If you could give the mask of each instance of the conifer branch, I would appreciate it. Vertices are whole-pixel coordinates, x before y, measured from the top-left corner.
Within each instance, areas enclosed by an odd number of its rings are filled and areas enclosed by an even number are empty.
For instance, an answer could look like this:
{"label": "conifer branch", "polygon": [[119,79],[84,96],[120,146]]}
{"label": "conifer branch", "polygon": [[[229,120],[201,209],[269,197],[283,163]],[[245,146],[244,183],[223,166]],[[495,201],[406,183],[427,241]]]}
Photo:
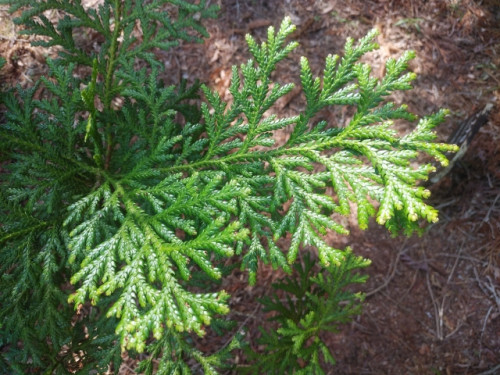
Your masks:
{"label": "conifer branch", "polygon": [[[69,369],[77,353],[84,353],[82,372],[120,364],[120,349],[135,353],[146,351],[153,356],[141,363],[141,371],[152,373],[152,359],[161,357],[159,372],[189,371],[193,360],[207,373],[215,373],[239,339],[217,354],[206,356],[186,341],[190,331],[201,336],[218,315],[228,314],[228,294],[215,283],[224,276],[224,261],[232,257],[248,272],[250,285],[256,282],[259,260],[290,273],[300,251],[307,246],[316,247],[323,274],[308,279],[300,294],[309,301],[308,309],[269,303],[286,318],[276,336],[266,335],[273,359],[285,354],[287,366],[299,356],[309,356],[308,370],[318,371],[321,357],[330,364],[334,360],[319,336],[320,330],[331,330],[357,312],[359,297],[341,292],[343,286],[365,280],[348,272],[367,265],[366,261],[352,256],[349,249],[334,249],[324,238],[330,232],[346,235],[350,232],[332,214],[346,215],[356,206],[359,227],[367,229],[371,216],[394,232],[419,230],[419,220],[435,222],[438,212],[424,202],[430,193],[418,185],[434,169],[429,165],[411,166],[418,156],[425,153],[446,165],[446,152],[456,150],[456,146],[436,143],[433,128],[444,120],[446,110],[419,120],[412,132],[401,136],[392,128],[394,120],[416,121],[405,105],[397,106],[386,99],[394,91],[410,89],[415,74],[406,72],[412,52],[386,62],[386,73],[380,80],[371,76],[370,67],[358,60],[377,47],[375,30],[357,42],[346,40],[344,57],[328,55],[321,77],[315,77],[305,56],[300,59],[300,81],[306,98],[305,109],[294,116],[267,115],[279,98],[293,90],[293,84],[273,81],[272,74],[298,44],[286,41],[296,27],[286,18],[278,29],[269,28],[266,41],[259,44],[250,36],[245,36],[253,59],[232,69],[230,106],[210,87],[201,86],[204,99],[199,109],[193,102],[201,85],[164,86],[158,78],[164,68],[154,49],[168,50],[180,40],[196,41],[207,34],[199,20],[213,17],[215,10],[204,1],[162,0],[150,2],[107,0],[96,9],[85,9],[79,0],[18,1],[12,4],[12,10],[24,10],[17,22],[25,24],[25,33],[47,37],[39,45],[62,47],[58,59],[48,61],[49,75],[32,88],[12,90],[1,97],[7,111],[0,129],[0,146],[8,159],[7,172],[0,174],[0,214],[6,218],[0,227],[1,261],[0,312],[15,356],[22,364],[21,371]],[[328,106],[353,106],[355,115],[345,124],[330,124],[316,119],[319,112]],[[98,54],[85,50],[76,34],[84,30],[100,34],[105,39]],[[94,310],[72,325],[73,313],[69,301],[77,310],[89,302]],[[286,142],[277,146],[272,136],[286,128],[292,129]],[[54,24],[43,13],[54,8],[62,13],[62,19]],[[277,241],[289,235],[290,248],[282,249]],[[203,290],[194,283],[201,274],[207,278]],[[324,305],[316,291],[333,296]],[[281,339],[290,344],[286,353],[277,347]],[[43,86],[45,96],[36,100],[34,91]],[[87,74],[74,75],[76,67],[82,67]],[[340,301],[349,301],[344,310],[337,310]],[[167,4],[176,8],[176,14],[167,12]],[[119,107],[112,104],[116,97],[123,99]],[[21,340],[24,354],[14,349]],[[139,24],[143,36],[136,37]]]}

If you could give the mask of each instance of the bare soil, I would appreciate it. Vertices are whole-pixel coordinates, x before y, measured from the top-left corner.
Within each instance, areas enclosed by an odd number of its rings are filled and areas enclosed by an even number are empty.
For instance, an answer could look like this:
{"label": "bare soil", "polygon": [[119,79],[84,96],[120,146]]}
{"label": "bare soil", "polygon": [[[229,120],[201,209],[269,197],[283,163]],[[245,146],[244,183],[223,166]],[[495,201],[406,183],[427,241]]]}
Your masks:
{"label": "bare soil", "polygon": [[[246,32],[263,39],[268,25],[278,26],[283,16],[290,16],[297,27],[294,37],[301,45],[281,66],[275,77],[277,81],[299,83],[298,61],[301,55],[308,57],[314,73],[321,73],[326,55],[340,53],[347,36],[359,38],[375,27],[380,31],[380,49],[364,57],[374,68],[374,75],[382,76],[385,59],[400,56],[405,50],[412,49],[418,53],[410,68],[418,74],[414,90],[396,95],[394,101],[407,103],[414,114],[425,115],[444,107],[451,109],[451,117],[437,130],[443,142],[464,119],[490,102],[496,105],[487,124],[480,130],[464,158],[443,181],[432,187],[431,203],[440,209],[440,221],[428,227],[422,237],[390,238],[386,230],[373,223],[367,231],[358,230],[353,218],[349,218],[351,233],[349,237],[331,237],[332,244],[343,247],[350,245],[356,253],[373,260],[367,271],[370,280],[362,287],[367,295],[362,314],[337,334],[325,336],[337,358],[337,366],[328,370],[329,374],[500,374],[500,4],[499,0],[363,0],[219,0],[220,18],[204,22],[212,36],[202,45],[183,44],[164,56],[171,81],[200,79],[230,100],[228,89],[231,67],[245,62],[249,57],[244,38]],[[2,82],[28,84],[45,71],[44,54],[28,45],[26,38],[18,35],[5,12],[0,7],[0,54],[8,60],[1,73]],[[257,328],[266,318],[254,300],[271,291],[270,284],[283,275],[263,266],[256,286],[249,288],[245,273],[235,272],[223,285],[231,295],[232,318],[247,330],[252,346],[259,334]],[[303,108],[305,102],[297,90],[282,100],[276,110],[280,115],[295,114]],[[348,115],[340,108],[321,113],[324,120],[340,125]],[[210,351],[224,344],[223,338],[207,337],[199,342],[200,347]],[[127,361],[120,370],[119,374],[129,374],[132,363]],[[408,129],[409,124],[397,124],[402,133]],[[240,352],[235,361],[244,361]]]}

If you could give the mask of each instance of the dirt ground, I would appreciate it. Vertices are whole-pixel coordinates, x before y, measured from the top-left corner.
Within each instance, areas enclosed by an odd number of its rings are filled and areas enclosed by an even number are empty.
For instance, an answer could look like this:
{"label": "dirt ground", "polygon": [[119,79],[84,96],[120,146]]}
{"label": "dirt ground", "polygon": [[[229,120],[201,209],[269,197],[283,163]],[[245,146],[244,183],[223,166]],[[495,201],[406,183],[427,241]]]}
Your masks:
{"label": "dirt ground", "polygon": [[[338,333],[324,338],[331,344],[337,363],[327,374],[500,374],[500,0],[479,1],[465,0],[219,0],[220,18],[204,22],[211,35],[204,45],[183,44],[164,56],[173,83],[182,77],[192,81],[197,77],[229,99],[228,90],[231,65],[244,63],[249,56],[243,36],[248,32],[261,39],[269,25],[279,26],[280,20],[287,14],[298,27],[293,39],[300,41],[300,46],[276,73],[275,79],[281,82],[299,82],[298,60],[301,55],[308,57],[314,72],[320,73],[327,53],[341,53],[346,37],[359,38],[375,26],[380,32],[380,49],[365,58],[374,68],[374,74],[382,75],[384,61],[389,57],[398,57],[408,48],[418,53],[410,68],[418,74],[414,90],[396,96],[395,101],[407,103],[414,114],[425,115],[445,106],[451,110],[451,115],[438,131],[441,140],[445,140],[463,120],[489,103],[496,105],[487,124],[479,131],[467,153],[448,176],[432,188],[431,204],[440,209],[440,221],[428,228],[422,237],[392,238],[374,222],[367,231],[358,230],[351,218],[351,237],[331,237],[332,243],[338,246],[351,246],[356,253],[373,260],[368,270],[369,280],[362,288],[367,294],[362,314]],[[266,267],[262,267],[257,285],[249,288],[245,274],[237,272],[224,284],[231,294],[232,318],[248,331],[253,346],[258,335],[257,327],[264,319],[263,313],[255,303],[255,299],[269,292],[270,286],[280,275]],[[4,76],[7,80],[28,81],[43,71],[43,55],[29,47],[25,39],[18,39],[7,23],[0,23],[0,51],[7,60]],[[305,102],[297,90],[280,103],[279,114],[295,114],[303,108]],[[342,110],[332,109],[321,114],[325,120],[338,124],[346,115]],[[199,346],[210,351],[210,342],[222,343],[220,339],[206,337]],[[132,373],[126,362],[119,374]],[[404,132],[409,124],[402,124],[399,129]]]}

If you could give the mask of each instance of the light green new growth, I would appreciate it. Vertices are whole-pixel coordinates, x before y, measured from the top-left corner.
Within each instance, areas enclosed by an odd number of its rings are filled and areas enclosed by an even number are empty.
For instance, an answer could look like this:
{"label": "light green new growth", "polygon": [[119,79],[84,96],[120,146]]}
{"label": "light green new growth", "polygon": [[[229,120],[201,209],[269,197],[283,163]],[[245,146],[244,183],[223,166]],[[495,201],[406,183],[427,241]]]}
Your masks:
{"label": "light green new growth", "polygon": [[[165,86],[159,78],[164,68],[154,53],[158,49],[169,49],[180,40],[198,40],[194,33],[206,34],[198,20],[214,15],[214,9],[180,0],[143,2],[106,0],[98,9],[84,9],[80,1],[50,0],[33,3],[25,0],[15,2],[12,10],[27,7],[18,22],[27,26],[25,33],[47,36],[39,45],[63,47],[57,60],[49,60],[50,75],[30,89],[4,93],[7,118],[0,128],[2,148],[9,172],[1,174],[0,214],[7,219],[0,228],[2,286],[0,314],[14,341],[22,339],[27,355],[21,362],[56,368],[61,365],[29,344],[50,338],[51,349],[58,357],[66,344],[78,353],[77,341],[72,340],[71,311],[64,308],[66,299],[78,309],[89,301],[96,306],[95,325],[109,317],[123,349],[152,352],[167,359],[160,373],[189,373],[188,358],[193,358],[210,374],[221,364],[217,357],[206,357],[185,343],[187,332],[203,335],[217,314],[228,314],[228,294],[223,290],[203,291],[192,287],[192,277],[202,272],[214,280],[222,278],[221,263],[229,257],[241,256],[241,266],[249,272],[251,284],[255,283],[259,260],[290,272],[302,246],[314,246],[324,267],[343,264],[347,252],[330,246],[323,235],[331,231],[346,235],[350,232],[332,217],[333,213],[348,215],[354,204],[360,228],[367,228],[371,216],[394,233],[403,230],[408,234],[419,228],[418,220],[437,221],[437,212],[423,201],[430,193],[416,184],[434,170],[430,163],[413,168],[410,163],[424,152],[446,165],[445,152],[456,150],[454,146],[436,143],[433,128],[445,118],[446,110],[420,120],[412,132],[401,137],[391,128],[393,119],[417,120],[406,108],[385,100],[393,91],[410,89],[416,75],[405,72],[414,52],[387,61],[385,75],[380,81],[370,76],[370,67],[358,61],[364,54],[377,48],[375,30],[357,42],[347,40],[343,57],[328,55],[322,77],[314,77],[306,57],[300,59],[300,77],[306,100],[305,109],[295,117],[267,115],[278,99],[291,91],[294,85],[271,81],[271,74],[298,44],[285,42],[295,28],[287,17],[277,31],[269,27],[267,40],[259,44],[250,36],[245,37],[253,59],[231,71],[231,105],[224,102],[216,91],[201,86],[205,98],[200,112],[186,100],[196,98],[197,87]],[[338,127],[315,118],[324,107],[350,105],[356,110],[349,122]],[[99,33],[104,41],[97,53],[83,50],[74,37],[83,30]],[[55,26],[43,14],[52,8],[66,14]],[[277,146],[272,135],[286,128],[291,130],[286,143]],[[40,321],[48,322],[36,338],[19,327],[39,327]],[[286,252],[275,241],[290,234],[291,246]],[[177,7],[176,19],[161,7],[168,2]],[[110,330],[105,353],[113,353],[114,334]],[[42,86],[46,96],[35,100],[35,91]],[[68,298],[66,283],[69,279],[74,288]],[[87,67],[87,75],[75,72],[76,67]],[[152,371],[151,363],[143,363],[145,373]],[[25,311],[29,311],[25,321],[18,321]],[[59,321],[64,330],[56,332]],[[137,37],[137,24],[143,36]]]}

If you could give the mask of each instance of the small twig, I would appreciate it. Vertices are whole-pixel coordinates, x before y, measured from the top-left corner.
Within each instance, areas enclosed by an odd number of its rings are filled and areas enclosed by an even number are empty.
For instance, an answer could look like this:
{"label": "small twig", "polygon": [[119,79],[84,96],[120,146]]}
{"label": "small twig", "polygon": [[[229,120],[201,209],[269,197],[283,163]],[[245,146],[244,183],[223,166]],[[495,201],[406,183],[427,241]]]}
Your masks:
{"label": "small twig", "polygon": [[402,299],[407,296],[413,288],[417,280],[419,273],[419,269],[416,269],[412,278],[410,285],[404,293],[400,298],[400,300],[404,300]]}
{"label": "small twig", "polygon": [[[434,308],[435,317],[436,329],[436,335],[441,342],[443,339],[443,335],[442,331],[443,321],[442,317],[443,315],[442,307],[439,307],[432,290],[432,286],[430,284],[430,279],[428,271],[426,274],[426,282],[430,296],[431,296],[432,303]],[[443,298],[443,302],[444,304],[444,300]]]}
{"label": "small twig", "polygon": [[445,339],[447,339],[456,333],[463,325],[464,321],[460,321],[456,328],[451,332],[445,336]]}
{"label": "small twig", "polygon": [[482,348],[482,341],[484,334],[487,322],[488,319],[490,314],[494,307],[495,306],[490,306],[490,307],[485,317],[482,328],[480,339],[480,345]]}
{"label": "small twig", "polygon": [[454,199],[444,202],[434,207],[439,210],[440,210],[445,207],[447,207],[453,205],[457,202],[457,200],[455,197]]}
{"label": "small twig", "polygon": [[[239,326],[236,332],[240,332],[242,329],[250,319],[255,318],[255,314],[260,307],[260,304],[257,304],[251,314],[246,314],[235,311],[232,312],[233,314],[246,316],[246,318]],[[222,346],[218,351],[220,352],[221,351],[229,345],[234,337],[234,335],[232,335]],[[201,367],[201,363],[196,363],[192,368],[193,373]]]}
{"label": "small twig", "polygon": [[483,284],[479,278],[479,276],[476,267],[473,267],[473,269],[475,276],[477,282],[479,287],[484,294],[488,297],[490,297],[488,292],[483,286]]}
{"label": "small twig", "polygon": [[[448,277],[447,281],[447,285],[450,283],[453,276],[460,260],[460,256],[462,252],[463,248],[464,241],[463,241],[460,247],[458,254],[456,258],[452,269]],[[445,339],[447,339],[457,332],[462,326],[463,325],[463,321],[462,321],[458,323],[456,328],[451,332],[445,336]],[[441,309],[441,314],[443,311],[444,307],[445,297],[443,297],[443,299]]]}
{"label": "small twig", "polygon": [[462,252],[463,248],[464,241],[463,240],[459,250],[458,255],[455,259],[455,261],[452,269],[449,275],[447,280],[447,284],[449,284],[457,266],[460,260],[460,256]]}
{"label": "small twig", "polygon": [[496,289],[496,287],[489,276],[486,276],[487,281],[488,279],[489,284],[485,284],[485,288],[490,292],[491,292],[492,296],[494,299],[496,304],[499,311],[500,313],[500,298],[497,294]]}
{"label": "small twig", "polygon": [[[434,309],[435,314],[436,332],[437,337],[441,342],[444,338],[443,327],[444,319],[443,319],[446,296],[444,295],[440,306],[434,295],[430,281],[430,272],[426,272],[426,282],[427,286],[432,302]],[[425,262],[428,263],[425,251],[423,253]],[[450,333],[453,334],[454,332]]]}
{"label": "small twig", "polygon": [[389,275],[381,285],[370,291],[366,293],[365,292],[365,297],[368,297],[373,295],[377,293],[387,287],[390,282],[394,277],[397,269],[397,265],[399,262],[401,255],[402,254],[404,249],[407,242],[406,238],[405,240],[399,251],[395,260],[394,261],[392,269],[390,274]]}
{"label": "small twig", "polygon": [[500,365],[498,365],[493,368],[484,372],[479,373],[478,375],[493,375],[498,374],[498,373],[500,370]]}
{"label": "small twig", "polygon": [[123,361],[120,367],[120,368],[124,368],[129,371],[133,373],[135,373],[135,371],[129,366],[124,362]]}
{"label": "small twig", "polygon": [[455,228],[471,240],[475,240],[475,237],[473,236],[469,233],[463,230],[463,229],[459,227]]}
{"label": "small twig", "polygon": [[499,193],[494,200],[488,211],[486,215],[483,219],[483,222],[489,222],[490,218],[490,215],[492,211],[496,204],[496,203],[500,197],[500,193]]}
{"label": "small twig", "polygon": [[[241,332],[242,328],[247,324],[250,319],[255,318],[255,314],[260,307],[260,304],[256,304],[256,306],[252,312],[251,314],[247,315],[246,319],[240,324],[236,332]],[[227,340],[226,342],[219,350],[219,351],[222,350],[228,346],[232,340],[232,339],[234,336]]]}
{"label": "small twig", "polygon": [[442,256],[447,257],[451,257],[464,260],[475,262],[483,263],[483,266],[485,263],[478,259],[470,256],[466,256],[458,254],[439,253],[435,253],[435,257]]}

